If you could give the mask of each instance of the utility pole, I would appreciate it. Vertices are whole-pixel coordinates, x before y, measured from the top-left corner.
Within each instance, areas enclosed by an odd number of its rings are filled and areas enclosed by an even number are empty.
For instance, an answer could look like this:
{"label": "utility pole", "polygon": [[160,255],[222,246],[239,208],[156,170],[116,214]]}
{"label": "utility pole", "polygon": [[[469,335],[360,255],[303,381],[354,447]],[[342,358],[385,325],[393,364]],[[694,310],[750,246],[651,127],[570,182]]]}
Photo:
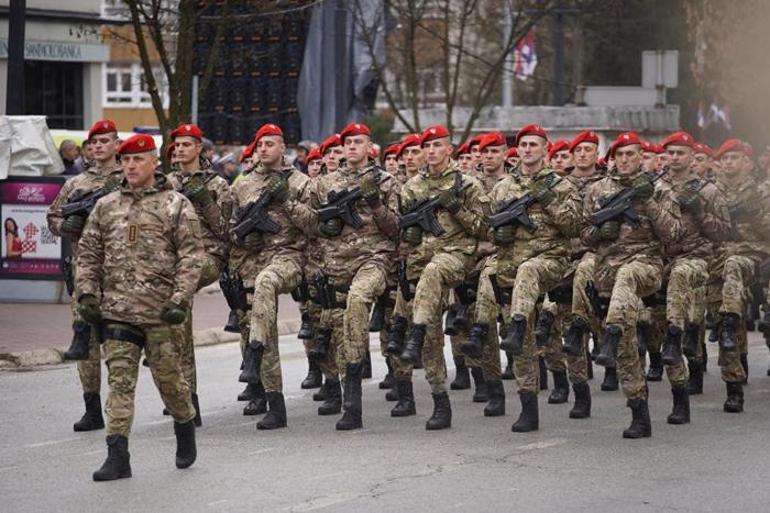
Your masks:
{"label": "utility pole", "polygon": [[[515,76],[514,71],[514,52],[512,49],[506,56],[502,76],[502,107],[512,107],[514,103]],[[509,0],[506,4],[506,11],[504,21],[504,47],[507,47],[512,37],[514,9],[513,4],[513,0]]]}
{"label": "utility pole", "polygon": [[560,2],[557,8],[552,15],[553,25],[554,54],[552,92],[552,101],[555,106],[562,106],[564,103],[564,95],[563,88],[565,72],[564,45],[564,12]]}
{"label": "utility pole", "polygon": [[10,0],[8,25],[9,23],[8,42],[7,86],[6,103],[6,115],[19,115],[24,113],[24,60],[25,34],[26,0]]}

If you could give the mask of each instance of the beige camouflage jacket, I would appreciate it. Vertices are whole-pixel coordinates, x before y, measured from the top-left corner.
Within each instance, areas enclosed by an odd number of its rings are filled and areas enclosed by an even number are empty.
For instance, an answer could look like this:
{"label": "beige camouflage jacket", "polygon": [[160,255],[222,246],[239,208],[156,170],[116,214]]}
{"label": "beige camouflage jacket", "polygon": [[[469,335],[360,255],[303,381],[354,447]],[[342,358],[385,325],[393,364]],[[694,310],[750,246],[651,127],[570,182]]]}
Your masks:
{"label": "beige camouflage jacket", "polygon": [[[577,177],[573,175],[569,175],[564,178],[568,180],[574,185],[577,190],[579,201],[579,208],[578,215],[582,220],[584,199],[587,192],[591,185],[604,177],[597,170],[596,174],[586,177]],[[582,242],[579,232],[577,236],[570,239],[570,255],[573,261],[579,260],[590,249]]]}
{"label": "beige camouflage jacket", "polygon": [[[62,237],[69,237],[61,232],[61,226],[64,220],[62,213],[62,206],[67,203],[72,196],[77,193],[87,193],[98,189],[104,186],[111,178],[115,180],[122,180],[122,169],[119,163],[114,166],[116,167],[101,169],[94,166],[88,167],[86,171],[67,180],[64,184],[54,201],[50,206],[47,213],[47,223],[50,230],[53,234]],[[78,239],[71,239],[72,256],[77,257],[78,253]]]}
{"label": "beige camouflage jacket", "polygon": [[481,184],[477,179],[461,173],[455,161],[451,161],[445,170],[438,176],[431,176],[426,168],[404,185],[401,192],[402,211],[408,210],[410,206],[422,200],[434,198],[444,191],[453,187],[457,176],[461,177],[461,196],[462,206],[458,213],[453,214],[440,207],[436,210],[436,217],[445,232],[436,238],[428,231],[423,232],[421,245],[412,248],[406,243],[402,244],[408,253],[407,260],[407,276],[410,280],[417,279],[425,266],[435,254],[452,253],[469,263],[472,269],[475,259],[469,259],[477,252],[478,240],[486,237],[488,227],[487,218],[489,211],[489,200]]}
{"label": "beige camouflage jacket", "polygon": [[163,325],[160,315],[163,305],[168,301],[188,306],[200,279],[203,251],[198,218],[190,202],[172,189],[171,184],[156,174],[156,184],[144,189],[133,189],[124,184],[121,189],[106,196],[98,201],[86,224],[80,243],[79,267],[76,279],[76,288],[83,294],[101,296],[102,315],[105,319],[139,325]]}
{"label": "beige camouflage jacket", "polygon": [[758,183],[750,177],[736,186],[721,182],[730,216],[731,225],[726,242],[721,245],[718,252],[721,257],[732,255],[739,255],[748,256],[758,260],[762,260],[770,255],[770,182]]}
{"label": "beige camouflage jacket", "polygon": [[597,236],[597,228],[590,223],[591,214],[600,209],[600,201],[629,186],[642,171],[640,170],[627,176],[622,176],[614,171],[589,187],[584,198],[583,209],[584,224],[581,234],[582,241],[596,253],[595,286],[604,297],[611,293],[617,271],[621,265],[634,261],[639,261],[658,267],[662,273],[663,244],[673,245],[681,235],[681,216],[678,204],[673,199],[670,189],[662,181],[657,181],[653,198],[643,203],[639,202],[634,207],[640,219],[639,227],[624,222],[620,225],[620,237],[615,241],[598,241]]}
{"label": "beige camouflage jacket", "polygon": [[[559,182],[551,188],[556,197],[545,207],[536,202],[528,209],[529,216],[536,227],[534,233],[519,225],[516,230],[516,240],[512,245],[499,247],[497,256],[498,273],[504,276],[509,276],[525,261],[537,256],[556,258],[569,256],[569,239],[577,234],[579,227],[579,203],[577,191],[570,181],[558,178]],[[536,181],[555,178],[552,170],[546,168],[531,176],[522,175],[518,170],[498,183],[492,191],[493,212],[506,202],[512,199],[521,197],[530,190]]]}
{"label": "beige camouflage jacket", "polygon": [[[306,237],[304,232],[306,219],[299,215],[301,211],[299,207],[308,202],[309,178],[294,167],[288,166],[278,171],[268,170],[259,164],[253,171],[233,185],[231,189],[234,201],[230,224],[230,237],[234,245],[231,258],[232,271],[239,273],[242,278],[253,278],[276,257],[286,257],[294,260],[301,269],[304,262],[304,253],[306,245]],[[263,233],[261,248],[254,252],[247,252],[240,248],[235,249],[236,241],[232,230],[239,220],[239,210],[258,200],[266,189],[268,182],[273,174],[280,172],[288,176],[289,197],[284,204],[271,203],[266,210],[270,218],[281,227],[277,234]]]}

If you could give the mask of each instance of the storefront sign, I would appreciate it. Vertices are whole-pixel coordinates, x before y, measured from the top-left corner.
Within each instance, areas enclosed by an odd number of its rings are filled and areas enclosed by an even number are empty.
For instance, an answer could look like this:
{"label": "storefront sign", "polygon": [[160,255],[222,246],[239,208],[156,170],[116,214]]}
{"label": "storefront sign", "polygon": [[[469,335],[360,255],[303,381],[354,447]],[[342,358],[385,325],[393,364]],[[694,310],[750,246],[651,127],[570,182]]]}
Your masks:
{"label": "storefront sign", "polygon": [[[109,59],[109,46],[98,44],[77,43],[53,41],[25,40],[25,59],[30,60],[58,61],[81,62],[107,62]],[[0,59],[7,59],[8,53],[7,37],[0,35]]]}

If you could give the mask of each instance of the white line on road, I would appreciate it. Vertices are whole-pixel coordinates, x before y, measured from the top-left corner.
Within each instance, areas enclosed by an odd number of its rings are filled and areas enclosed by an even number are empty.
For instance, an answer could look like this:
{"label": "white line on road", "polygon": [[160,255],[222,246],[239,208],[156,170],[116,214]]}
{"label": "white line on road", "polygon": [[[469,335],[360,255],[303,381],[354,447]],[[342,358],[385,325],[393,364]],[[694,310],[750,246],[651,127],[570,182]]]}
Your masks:
{"label": "white line on road", "polygon": [[554,439],[549,439],[536,442],[515,447],[515,449],[525,451],[548,448],[551,447],[562,445],[568,442],[568,439],[559,438]]}
{"label": "white line on road", "polygon": [[215,501],[208,503],[207,502],[207,506],[214,506],[226,503],[229,501],[227,499],[223,499],[221,500]]}
{"label": "white line on road", "polygon": [[25,448],[34,448],[52,445],[69,442],[73,441],[80,440],[79,438],[69,438],[67,439],[57,440],[53,440],[49,441],[30,444],[24,445]]}
{"label": "white line on road", "polygon": [[261,454],[272,451],[276,448],[265,448],[259,450],[248,453],[247,455],[250,456]]}
{"label": "white line on road", "polygon": [[10,466],[8,467],[4,467],[0,468],[0,472],[17,469],[20,467],[16,466]]}
{"label": "white line on road", "polygon": [[339,494],[334,494],[311,499],[287,508],[290,512],[308,512],[351,501],[357,498],[359,495],[348,493],[343,493]]}

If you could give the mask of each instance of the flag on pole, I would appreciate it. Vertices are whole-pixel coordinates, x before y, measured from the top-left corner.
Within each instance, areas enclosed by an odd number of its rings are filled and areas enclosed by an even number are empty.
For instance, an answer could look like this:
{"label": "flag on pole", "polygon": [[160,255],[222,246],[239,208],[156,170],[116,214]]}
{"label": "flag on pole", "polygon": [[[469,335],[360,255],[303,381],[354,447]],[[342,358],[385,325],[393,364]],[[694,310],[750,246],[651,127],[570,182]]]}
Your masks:
{"label": "flag on pole", "polygon": [[535,44],[535,36],[532,30],[527,35],[522,38],[514,49],[514,69],[517,80],[524,81],[532,75],[537,64],[537,58]]}

